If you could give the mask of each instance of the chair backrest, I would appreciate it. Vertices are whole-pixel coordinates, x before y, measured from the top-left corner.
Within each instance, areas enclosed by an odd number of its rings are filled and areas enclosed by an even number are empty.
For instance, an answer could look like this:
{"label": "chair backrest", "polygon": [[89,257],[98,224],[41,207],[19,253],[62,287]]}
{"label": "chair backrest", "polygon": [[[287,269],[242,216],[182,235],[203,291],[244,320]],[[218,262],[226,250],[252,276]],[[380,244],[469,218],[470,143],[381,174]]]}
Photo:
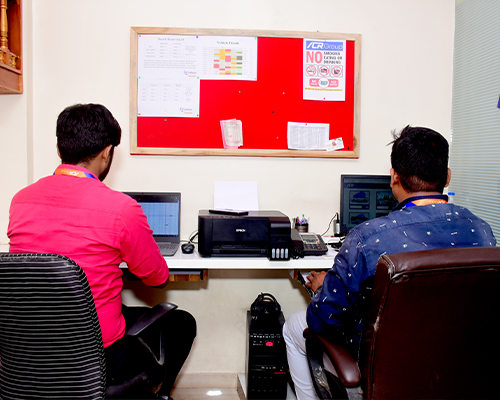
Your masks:
{"label": "chair backrest", "polygon": [[381,257],[378,264],[362,344],[359,363],[363,379],[362,384],[365,397],[370,399],[497,398],[500,394],[496,383],[500,372],[499,363],[500,343],[496,326],[500,309],[500,248],[475,248],[445,249],[385,255]]}
{"label": "chair backrest", "polygon": [[101,332],[91,292],[85,274],[75,262],[63,256],[46,254],[23,254],[1,253],[0,258],[0,399],[104,399],[106,384],[104,355]]}

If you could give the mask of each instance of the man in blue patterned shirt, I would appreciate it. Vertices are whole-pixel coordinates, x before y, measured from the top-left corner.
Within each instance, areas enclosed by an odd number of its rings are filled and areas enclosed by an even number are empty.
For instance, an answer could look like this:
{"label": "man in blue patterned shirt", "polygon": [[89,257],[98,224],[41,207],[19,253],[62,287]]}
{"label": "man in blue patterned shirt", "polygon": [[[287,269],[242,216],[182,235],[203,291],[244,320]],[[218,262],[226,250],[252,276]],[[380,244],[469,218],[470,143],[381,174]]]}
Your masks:
{"label": "man in blue patterned shirt", "polygon": [[452,247],[496,246],[496,240],[489,225],[466,209],[457,205],[447,203],[448,198],[442,191],[449,184],[451,173],[448,167],[448,141],[438,133],[428,128],[406,126],[399,134],[395,134],[391,155],[391,185],[393,193],[399,204],[391,213],[386,216],[364,222],[352,229],[346,237],[331,269],[326,272],[312,273],[307,284],[315,293],[306,311],[297,312],[288,318],[283,331],[287,347],[288,361],[298,400],[317,399],[308,367],[302,331],[307,327],[316,332],[339,336],[350,348],[353,355],[357,355],[362,329],[362,299],[368,295],[379,257],[384,254]]}

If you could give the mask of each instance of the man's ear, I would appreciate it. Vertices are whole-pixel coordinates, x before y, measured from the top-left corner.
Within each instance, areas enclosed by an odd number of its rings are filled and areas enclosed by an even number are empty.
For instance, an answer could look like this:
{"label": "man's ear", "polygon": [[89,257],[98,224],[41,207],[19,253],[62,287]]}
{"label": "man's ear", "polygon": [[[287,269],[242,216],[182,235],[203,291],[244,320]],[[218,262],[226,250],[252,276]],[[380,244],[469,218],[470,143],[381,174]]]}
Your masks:
{"label": "man's ear", "polygon": [[448,168],[447,173],[447,180],[445,186],[446,187],[448,187],[449,184],[451,179],[451,170],[452,169]]}
{"label": "man's ear", "polygon": [[62,160],[61,154],[59,148],[57,144],[56,145],[57,153],[59,158]]}
{"label": "man's ear", "polygon": [[106,162],[109,160],[111,150],[113,146],[114,145],[108,145],[107,147],[103,149],[102,153],[101,153],[103,157]]}
{"label": "man's ear", "polygon": [[391,185],[390,183],[391,188],[398,183],[399,183],[399,177],[396,171],[392,168],[390,169],[391,181]]}

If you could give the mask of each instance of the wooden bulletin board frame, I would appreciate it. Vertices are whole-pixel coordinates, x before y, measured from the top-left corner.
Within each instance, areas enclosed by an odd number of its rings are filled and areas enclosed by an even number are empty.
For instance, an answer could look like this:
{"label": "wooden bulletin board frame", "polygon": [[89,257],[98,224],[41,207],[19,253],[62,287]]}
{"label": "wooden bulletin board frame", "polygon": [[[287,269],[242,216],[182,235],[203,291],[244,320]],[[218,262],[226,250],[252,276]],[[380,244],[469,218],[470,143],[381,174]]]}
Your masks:
{"label": "wooden bulletin board frame", "polygon": [[[130,90],[130,153],[134,155],[166,155],[189,156],[221,156],[276,157],[325,158],[359,158],[360,122],[360,69],[361,35],[357,34],[328,33],[322,32],[284,31],[242,30],[216,29],[174,28],[151,27],[131,27]],[[353,110],[349,110],[348,130],[341,135],[347,135],[349,144],[348,149],[328,152],[324,151],[293,150],[278,148],[250,148],[224,149],[221,142],[221,148],[201,148],[186,146],[167,147],[143,145],[139,142],[148,125],[138,124],[138,110],[137,106],[138,86],[138,36],[147,34],[162,35],[234,36],[281,39],[286,38],[297,39],[346,40],[353,50],[350,58],[353,65],[350,90],[346,87],[346,101],[348,97]],[[150,118],[154,126],[158,126],[160,120],[167,122],[168,118],[158,117],[139,117],[143,118]],[[220,126],[215,125],[213,134],[221,137]],[[289,116],[289,120],[295,122],[323,122],[321,121],[294,121],[293,116]],[[246,136],[245,121],[243,127],[244,145]],[[337,132],[331,133],[329,138],[336,138]],[[342,102],[317,102],[319,103],[340,103]],[[286,138],[286,125],[283,132]],[[200,108],[204,106],[202,102]],[[332,108],[336,104],[331,104]]]}

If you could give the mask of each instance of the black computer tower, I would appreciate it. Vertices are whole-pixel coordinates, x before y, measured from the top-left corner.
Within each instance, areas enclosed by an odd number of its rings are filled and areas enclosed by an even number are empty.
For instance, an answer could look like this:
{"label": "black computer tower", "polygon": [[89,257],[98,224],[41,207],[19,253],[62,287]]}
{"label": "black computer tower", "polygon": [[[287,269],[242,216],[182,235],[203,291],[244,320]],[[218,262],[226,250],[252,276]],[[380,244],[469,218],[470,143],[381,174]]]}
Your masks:
{"label": "black computer tower", "polygon": [[268,317],[266,318],[261,316],[257,319],[252,319],[250,311],[247,311],[247,318],[246,378],[247,392],[247,399],[286,399],[287,393],[287,377],[288,368],[285,343],[283,338],[282,331],[285,320],[282,311],[278,316]]}

